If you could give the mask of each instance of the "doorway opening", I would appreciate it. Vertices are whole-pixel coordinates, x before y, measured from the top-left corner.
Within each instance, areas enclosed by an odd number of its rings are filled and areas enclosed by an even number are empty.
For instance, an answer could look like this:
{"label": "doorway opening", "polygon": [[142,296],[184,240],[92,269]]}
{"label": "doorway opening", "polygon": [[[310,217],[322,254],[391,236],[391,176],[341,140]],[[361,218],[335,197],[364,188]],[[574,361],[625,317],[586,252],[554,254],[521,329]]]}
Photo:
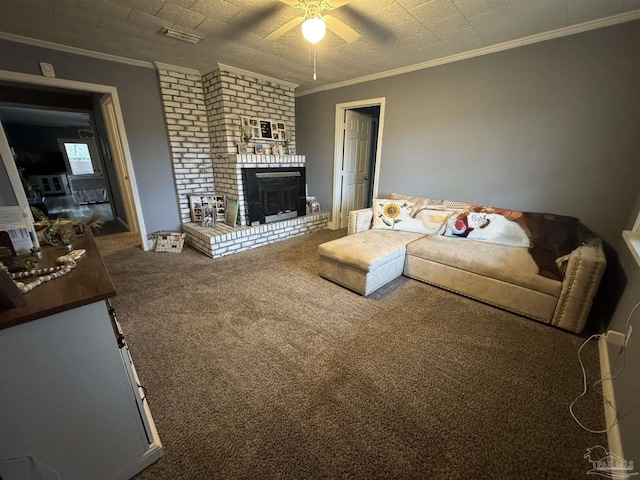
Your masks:
{"label": "doorway opening", "polygon": [[129,232],[127,223],[116,210],[116,195],[109,186],[109,180],[105,167],[105,161],[96,144],[97,135],[92,112],[17,106],[7,106],[4,102],[0,107],[0,119],[25,193],[30,206],[52,219],[61,218],[86,220],[99,214],[104,227],[94,233],[98,235]]}
{"label": "doorway opening", "polygon": [[[149,248],[140,202],[117,90],[116,87],[0,70],[0,102],[6,106],[87,114],[89,119],[88,128],[76,128],[77,135],[61,135],[56,139],[60,172],[66,175],[65,179],[58,178],[45,181],[48,187],[57,188],[57,194],[49,193],[51,198],[70,195],[76,208],[80,204],[85,211],[103,206],[102,217],[108,218],[107,208],[111,211],[111,220],[106,222],[101,234],[129,232],[140,239],[143,249]],[[0,119],[0,154],[16,200],[8,200],[26,208],[32,203],[26,190],[15,162],[15,150],[11,149]],[[99,193],[108,200],[104,202],[97,201]],[[78,177],[76,184],[69,182],[69,177]],[[60,103],[71,98],[71,106]],[[87,214],[77,215],[73,218],[86,218]],[[80,195],[73,200],[74,190]],[[83,98],[79,105],[72,102]],[[81,170],[74,172],[74,165]]]}
{"label": "doorway opening", "polygon": [[347,228],[349,211],[371,207],[373,198],[377,196],[384,118],[385,97],[372,99],[336,104],[336,126],[332,216],[329,229]]}

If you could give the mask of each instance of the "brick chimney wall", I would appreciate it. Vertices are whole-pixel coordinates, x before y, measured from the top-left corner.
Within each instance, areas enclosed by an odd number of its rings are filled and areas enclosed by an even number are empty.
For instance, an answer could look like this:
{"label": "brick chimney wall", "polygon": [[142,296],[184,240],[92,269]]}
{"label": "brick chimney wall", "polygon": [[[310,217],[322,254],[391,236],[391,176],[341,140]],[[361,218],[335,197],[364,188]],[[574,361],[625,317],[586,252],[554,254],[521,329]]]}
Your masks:
{"label": "brick chimney wall", "polygon": [[[187,73],[180,69],[172,70],[168,65],[158,69],[173,162],[177,196],[179,200],[182,223],[190,222],[188,193],[213,193],[230,195],[239,199],[241,224],[246,226],[246,210],[241,173],[242,167],[283,167],[304,166],[305,159],[304,155],[238,155],[237,143],[241,141],[241,117],[246,116],[285,122],[288,145],[295,148],[295,85],[263,77],[233,68],[220,65],[219,69],[201,76],[194,73]],[[280,142],[264,139],[249,141],[250,146],[260,143],[265,146]]]}

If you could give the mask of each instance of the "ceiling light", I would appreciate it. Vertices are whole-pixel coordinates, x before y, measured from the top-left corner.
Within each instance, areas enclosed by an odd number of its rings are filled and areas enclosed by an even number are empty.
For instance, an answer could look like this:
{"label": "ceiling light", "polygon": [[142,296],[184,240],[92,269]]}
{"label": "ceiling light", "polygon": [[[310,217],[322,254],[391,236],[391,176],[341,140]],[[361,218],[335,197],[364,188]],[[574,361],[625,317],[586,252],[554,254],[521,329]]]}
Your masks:
{"label": "ceiling light", "polygon": [[315,17],[307,19],[303,22],[302,27],[302,34],[304,38],[312,44],[316,44],[325,37],[326,29],[326,25],[324,21],[321,17]]}
{"label": "ceiling light", "polygon": [[200,43],[203,39],[203,37],[169,28],[163,28],[162,33],[167,36],[173,38],[191,43],[196,44]]}

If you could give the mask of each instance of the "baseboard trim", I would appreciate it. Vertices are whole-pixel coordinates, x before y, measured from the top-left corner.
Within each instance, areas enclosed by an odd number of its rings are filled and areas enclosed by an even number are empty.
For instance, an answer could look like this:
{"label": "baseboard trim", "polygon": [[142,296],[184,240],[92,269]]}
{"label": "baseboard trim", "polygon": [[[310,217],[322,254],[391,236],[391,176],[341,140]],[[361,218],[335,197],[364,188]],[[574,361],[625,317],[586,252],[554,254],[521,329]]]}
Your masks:
{"label": "baseboard trim", "polygon": [[616,414],[617,410],[613,382],[610,378],[612,375],[610,357],[610,351],[614,351],[615,348],[621,348],[624,344],[624,335],[615,331],[608,331],[606,335],[601,336],[598,341],[601,378],[606,379],[602,383],[602,390],[603,396],[609,400],[611,404],[604,402],[605,423],[607,430],[608,452],[623,458],[624,457],[619,425],[617,421]]}

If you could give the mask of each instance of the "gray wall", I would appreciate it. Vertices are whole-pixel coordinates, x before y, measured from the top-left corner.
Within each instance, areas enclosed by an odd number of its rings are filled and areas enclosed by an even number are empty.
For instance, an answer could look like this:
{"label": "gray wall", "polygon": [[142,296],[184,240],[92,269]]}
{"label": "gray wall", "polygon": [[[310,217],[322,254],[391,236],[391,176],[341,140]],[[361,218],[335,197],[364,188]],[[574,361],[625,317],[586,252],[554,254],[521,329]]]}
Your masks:
{"label": "gray wall", "polygon": [[[298,151],[307,156],[307,179],[310,195],[315,195],[326,210],[331,207],[335,110],[336,103],[386,96],[386,110],[379,187],[379,197],[394,192],[466,201],[529,211],[544,211],[576,216],[615,248],[628,282],[609,327],[622,331],[631,308],[640,300],[640,270],[621,238],[621,231],[631,225],[640,207],[640,178],[638,164],[640,157],[640,54],[640,22],[636,21],[424,70],[297,98],[296,109]],[[640,336],[638,331],[631,340],[626,373],[615,382],[626,459],[640,461],[640,388],[637,383],[640,367]],[[640,320],[635,319],[636,330],[640,329]],[[609,312],[617,308],[613,300]]]}
{"label": "gray wall", "polygon": [[627,218],[627,206],[633,202],[640,188],[637,166],[640,150],[638,126],[640,122],[640,95],[636,92],[640,70],[640,22],[633,22],[411,73],[297,98],[297,116],[298,152],[307,155],[307,177],[310,195],[315,195],[325,209],[331,206],[335,110],[336,103],[386,96],[379,197],[395,192],[473,202],[529,211],[544,211],[576,216],[611,243],[618,238]]}
{"label": "gray wall", "polygon": [[157,74],[153,69],[138,67],[81,56],[0,40],[0,69],[40,75],[39,62],[43,61],[52,63],[58,78],[115,86],[118,91],[126,130],[130,148],[146,227],[148,232],[179,229],[180,223],[171,162]]}
{"label": "gray wall", "polygon": [[[616,397],[616,404],[620,418],[621,432],[625,458],[633,461],[636,466],[640,463],[640,383],[638,382],[640,366],[640,306],[629,323],[634,327],[634,332],[629,341],[626,353],[626,368],[614,381],[614,386]],[[609,328],[624,333],[627,320],[634,306],[640,302],[640,267],[621,238],[618,247],[621,262],[628,283],[616,310]],[[638,196],[627,224],[627,229],[631,229],[640,210],[640,194]],[[615,374],[622,366],[622,359],[616,350],[611,357],[612,368]]]}

